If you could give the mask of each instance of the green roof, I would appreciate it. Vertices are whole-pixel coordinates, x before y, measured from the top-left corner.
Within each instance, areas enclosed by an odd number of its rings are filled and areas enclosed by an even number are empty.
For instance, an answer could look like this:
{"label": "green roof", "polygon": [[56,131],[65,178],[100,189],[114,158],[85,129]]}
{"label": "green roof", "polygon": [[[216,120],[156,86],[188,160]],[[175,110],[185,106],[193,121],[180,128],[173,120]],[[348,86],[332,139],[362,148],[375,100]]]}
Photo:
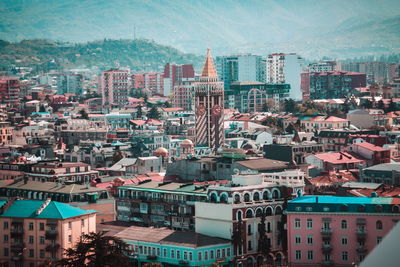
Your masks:
{"label": "green roof", "polygon": [[39,200],[15,200],[12,204],[0,217],[7,217],[26,218],[49,219],[65,219],[78,216],[90,214],[97,212],[94,210],[85,210],[71,206],[67,204],[54,201],[50,201],[50,202],[43,210],[39,215],[36,215],[36,211],[42,206],[45,201]]}

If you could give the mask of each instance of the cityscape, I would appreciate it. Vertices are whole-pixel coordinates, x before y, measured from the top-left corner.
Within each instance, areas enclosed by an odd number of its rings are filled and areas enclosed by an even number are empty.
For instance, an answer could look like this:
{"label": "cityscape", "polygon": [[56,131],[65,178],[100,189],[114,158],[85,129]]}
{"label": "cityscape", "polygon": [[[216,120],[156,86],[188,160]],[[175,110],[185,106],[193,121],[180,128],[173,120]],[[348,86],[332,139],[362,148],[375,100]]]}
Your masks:
{"label": "cityscape", "polygon": [[393,0],[316,1],[264,0],[203,0],[116,0],[102,1],[3,0],[0,4],[0,267],[122,267],[126,266],[147,267],[200,266],[219,267],[319,267],[329,266],[352,267],[399,267],[400,205],[400,3]]}

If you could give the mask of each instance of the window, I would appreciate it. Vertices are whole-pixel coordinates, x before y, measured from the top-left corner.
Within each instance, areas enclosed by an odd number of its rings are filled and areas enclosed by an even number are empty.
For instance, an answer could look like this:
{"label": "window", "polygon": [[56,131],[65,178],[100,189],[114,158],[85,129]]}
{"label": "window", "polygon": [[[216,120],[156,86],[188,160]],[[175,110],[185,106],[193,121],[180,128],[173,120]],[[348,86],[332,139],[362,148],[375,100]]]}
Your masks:
{"label": "window", "polygon": [[181,254],[179,250],[178,251],[177,249],[176,254],[177,259],[180,259],[181,258]]}
{"label": "window", "polygon": [[382,230],[383,228],[383,226],[382,221],[378,220],[376,223],[376,229],[378,230]]}
{"label": "window", "polygon": [[40,223],[39,225],[39,229],[40,231],[44,231],[44,223]]}
{"label": "window", "polygon": [[252,250],[252,243],[250,239],[248,242],[248,250]]}
{"label": "window", "polygon": [[163,256],[164,258],[167,257],[167,249],[164,248],[163,251]]}
{"label": "window", "polygon": [[225,249],[222,249],[222,258],[225,258]]}
{"label": "window", "polygon": [[378,244],[382,241],[382,237],[380,236],[378,236],[377,239],[377,244]]}
{"label": "window", "polygon": [[4,248],[4,256],[9,256],[9,248]]}
{"label": "window", "polygon": [[34,237],[33,236],[29,236],[29,244],[33,244],[34,242]]}
{"label": "window", "polygon": [[81,223],[82,227],[86,226],[85,225],[85,220],[83,219],[82,218]]}
{"label": "window", "polygon": [[9,237],[8,235],[4,235],[3,240],[4,243],[8,243]]}
{"label": "window", "polygon": [[210,259],[214,259],[214,250],[211,250],[210,253]]}
{"label": "window", "polygon": [[295,236],[295,244],[300,244],[301,242],[301,237],[299,236]]}
{"label": "window", "polygon": [[342,254],[342,260],[344,261],[348,261],[348,252],[347,251],[343,251]]}
{"label": "window", "polygon": [[187,253],[185,250],[183,254],[183,259],[186,260],[187,260]]}
{"label": "window", "polygon": [[29,249],[29,257],[34,257],[34,249]]}
{"label": "window", "polygon": [[9,228],[9,224],[6,220],[4,223],[3,221],[3,229],[8,229]]}
{"label": "window", "polygon": [[45,256],[45,250],[41,249],[40,252],[40,258],[44,258]]}
{"label": "window", "polygon": [[201,261],[202,259],[202,253],[200,252],[198,252],[198,261]]}
{"label": "window", "polygon": [[311,250],[307,252],[307,259],[309,260],[313,260],[313,251]]}
{"label": "window", "polygon": [[301,260],[301,250],[296,250],[295,255],[295,259],[297,260]]}
{"label": "window", "polygon": [[227,257],[230,257],[230,248],[227,248]]}
{"label": "window", "polygon": [[68,235],[68,242],[71,243],[72,241],[72,235]]}
{"label": "window", "polygon": [[28,230],[32,231],[34,229],[34,225],[31,221],[28,226]]}
{"label": "window", "polygon": [[217,254],[216,255],[217,259],[221,258],[220,251],[221,250],[217,249]]}
{"label": "window", "polygon": [[68,229],[72,229],[72,222],[68,222]]}
{"label": "window", "polygon": [[307,239],[307,244],[312,245],[313,243],[313,236],[308,236]]}
{"label": "window", "polygon": [[346,220],[342,220],[341,223],[341,229],[347,229],[347,221]]}
{"label": "window", "polygon": [[208,253],[206,250],[204,253],[204,260],[207,261],[208,259]]}
{"label": "window", "polygon": [[249,236],[250,235],[252,234],[251,228],[251,225],[249,223],[247,231]]}
{"label": "window", "polygon": [[193,256],[192,252],[189,252],[189,261],[192,261],[193,260]]}
{"label": "window", "polygon": [[330,222],[326,221],[324,221],[323,224],[323,229],[330,229]]}
{"label": "window", "polygon": [[295,219],[294,224],[295,229],[300,229],[301,228],[301,224],[300,219]]}
{"label": "window", "polygon": [[348,240],[347,237],[342,237],[341,240],[341,244],[343,245],[347,245],[348,244]]}
{"label": "window", "polygon": [[171,250],[171,258],[174,259],[175,257],[175,251],[173,250]]}
{"label": "window", "polygon": [[313,223],[312,219],[307,219],[307,229],[312,229],[313,225]]}

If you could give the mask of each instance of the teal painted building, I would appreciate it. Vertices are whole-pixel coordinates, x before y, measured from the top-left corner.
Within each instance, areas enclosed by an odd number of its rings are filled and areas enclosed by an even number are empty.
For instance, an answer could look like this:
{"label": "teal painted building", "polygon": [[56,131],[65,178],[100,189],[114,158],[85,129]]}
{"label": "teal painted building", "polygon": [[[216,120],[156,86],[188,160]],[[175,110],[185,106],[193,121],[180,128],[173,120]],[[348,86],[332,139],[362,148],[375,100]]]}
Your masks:
{"label": "teal painted building", "polygon": [[132,252],[130,256],[133,262],[138,266],[142,266],[147,263],[159,263],[165,266],[212,266],[215,262],[222,266],[233,266],[233,250],[230,240],[208,236],[192,232],[175,231],[170,229],[162,228],[156,228],[132,226],[114,235],[125,241],[129,245]]}

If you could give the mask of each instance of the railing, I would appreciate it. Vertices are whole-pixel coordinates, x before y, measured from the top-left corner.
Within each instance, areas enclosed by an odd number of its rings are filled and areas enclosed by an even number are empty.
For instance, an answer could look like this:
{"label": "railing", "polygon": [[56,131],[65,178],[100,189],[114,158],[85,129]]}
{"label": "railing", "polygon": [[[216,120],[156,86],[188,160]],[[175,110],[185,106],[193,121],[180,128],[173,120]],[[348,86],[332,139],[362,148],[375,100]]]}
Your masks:
{"label": "railing", "polygon": [[330,228],[321,228],[321,232],[320,230],[322,236],[325,237],[330,237],[332,234],[332,229]]}
{"label": "railing", "polygon": [[60,245],[58,244],[50,244],[46,246],[46,251],[54,251],[59,249],[60,247]]}
{"label": "railing", "polygon": [[358,239],[362,239],[366,238],[367,232],[366,230],[359,230],[361,229],[357,230],[356,234]]}
{"label": "railing", "polygon": [[323,244],[322,247],[322,251],[325,252],[330,252],[332,250],[332,246],[329,244]]}
{"label": "railing", "polygon": [[24,257],[23,259],[23,255],[19,255],[15,256],[12,256],[11,259],[13,261],[23,261]]}
{"label": "railing", "polygon": [[359,245],[356,250],[357,250],[357,252],[361,254],[365,254],[367,251],[367,250],[366,246],[362,245]]}
{"label": "railing", "polygon": [[56,230],[46,230],[45,235],[46,239],[52,239],[56,238],[57,234],[58,236],[58,231]]}
{"label": "railing", "polygon": [[11,233],[11,237],[20,236],[18,235],[23,235],[24,233],[24,232],[23,228],[11,228],[10,233]]}
{"label": "railing", "polygon": [[321,263],[321,265],[326,266],[333,266],[334,264],[332,260],[323,260]]}
{"label": "railing", "polygon": [[147,260],[157,260],[157,256],[155,255],[148,255],[147,258]]}

